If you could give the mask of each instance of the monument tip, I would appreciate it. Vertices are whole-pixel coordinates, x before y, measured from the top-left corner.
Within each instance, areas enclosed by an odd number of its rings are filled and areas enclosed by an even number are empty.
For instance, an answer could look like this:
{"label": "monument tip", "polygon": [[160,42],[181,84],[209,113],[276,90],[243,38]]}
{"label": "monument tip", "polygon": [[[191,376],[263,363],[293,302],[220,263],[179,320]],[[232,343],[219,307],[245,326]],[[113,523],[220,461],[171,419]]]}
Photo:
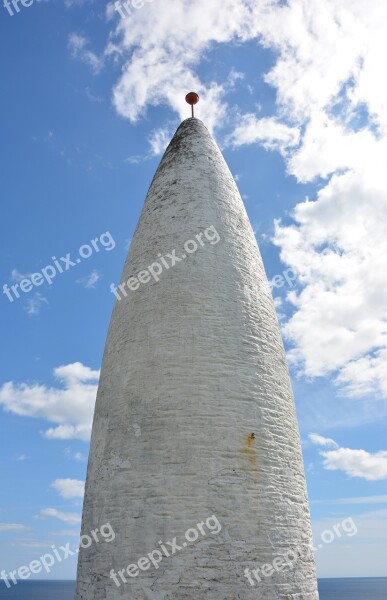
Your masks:
{"label": "monument tip", "polygon": [[187,103],[191,105],[192,117],[193,119],[194,115],[194,105],[196,105],[199,101],[199,96],[197,93],[193,92],[189,92],[186,96],[185,99]]}

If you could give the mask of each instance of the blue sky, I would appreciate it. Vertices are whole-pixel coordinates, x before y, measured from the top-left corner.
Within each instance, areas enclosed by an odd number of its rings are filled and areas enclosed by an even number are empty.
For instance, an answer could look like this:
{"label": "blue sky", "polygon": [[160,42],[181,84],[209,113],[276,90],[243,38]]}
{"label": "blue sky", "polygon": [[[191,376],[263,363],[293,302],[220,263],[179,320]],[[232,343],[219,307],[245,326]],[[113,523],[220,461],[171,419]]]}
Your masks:
{"label": "blue sky", "polygon": [[[192,88],[202,96],[196,112],[212,130],[237,181],[260,247],[269,279],[280,276],[273,291],[289,357],[300,426],[315,539],[319,540],[323,531],[352,516],[358,534],[339,537],[316,552],[319,576],[386,576],[382,558],[386,553],[387,490],[386,407],[387,390],[386,217],[387,95],[381,82],[387,45],[385,31],[386,8],[382,1],[329,0],[322,6],[315,0],[265,1],[235,0],[147,2],[123,20],[111,4],[79,0],[34,2],[11,16],[3,5],[0,12],[1,81],[3,85],[0,106],[2,160],[1,283],[10,288],[69,254],[76,264],[53,279],[15,297],[1,294],[2,368],[0,382],[1,429],[0,568],[9,571],[68,541],[76,545],[87,460],[89,433],[99,369],[114,298],[108,287],[118,279],[151,180],[166,144],[182,119],[190,115],[183,95]],[[56,565],[48,576],[55,579],[75,577],[75,558]],[[76,262],[81,246],[91,246],[91,255]],[[89,244],[98,239],[98,251]]]}

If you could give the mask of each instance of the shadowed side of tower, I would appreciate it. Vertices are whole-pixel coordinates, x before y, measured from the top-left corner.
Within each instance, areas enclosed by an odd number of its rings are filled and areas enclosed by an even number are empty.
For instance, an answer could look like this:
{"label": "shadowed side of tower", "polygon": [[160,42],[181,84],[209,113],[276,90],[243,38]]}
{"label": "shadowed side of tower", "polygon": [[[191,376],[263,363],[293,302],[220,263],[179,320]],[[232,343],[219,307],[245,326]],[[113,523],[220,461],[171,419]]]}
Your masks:
{"label": "shadowed side of tower", "polygon": [[[200,120],[191,117],[181,124],[165,153],[148,193],[123,272],[125,296],[116,302],[107,339],[95,411],[81,531],[86,534],[109,522],[116,534],[113,542],[93,544],[79,553],[76,600],[128,599],[171,600],[205,599],[316,600],[317,596],[305,480],[292,392],[276,314],[256,241],[236,185],[214,140]],[[176,537],[180,549],[156,564],[123,573],[117,585],[109,573],[126,569]],[[245,568],[253,570],[290,553],[295,551],[294,563],[251,585],[245,575]],[[156,263],[163,269],[155,276],[138,275]],[[190,527],[199,531],[196,541],[187,541],[185,534]],[[220,523],[211,529],[205,523]]]}

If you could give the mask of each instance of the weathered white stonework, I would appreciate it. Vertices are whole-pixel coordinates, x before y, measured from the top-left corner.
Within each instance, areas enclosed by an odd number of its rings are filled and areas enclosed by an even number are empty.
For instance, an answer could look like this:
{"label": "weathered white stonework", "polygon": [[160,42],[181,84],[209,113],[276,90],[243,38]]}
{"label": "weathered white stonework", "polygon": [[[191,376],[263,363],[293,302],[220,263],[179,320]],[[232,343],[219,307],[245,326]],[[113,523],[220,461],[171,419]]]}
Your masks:
{"label": "weathered white stonework", "polygon": [[[162,273],[158,282],[152,280],[116,303],[107,340],[95,412],[84,505],[82,531],[86,534],[109,521],[117,535],[113,542],[96,544],[80,551],[76,600],[236,600],[317,600],[317,592],[305,482],[296,415],[279,326],[255,237],[233,178],[215,142],[200,119],[186,119],[178,129],[161,162],[148,193],[124,269],[123,282],[173,250],[181,257],[184,243],[213,224],[221,239],[216,245],[207,242],[194,253]],[[118,588],[108,574],[113,567],[116,572],[158,548],[160,540],[184,541],[184,532],[214,514],[223,526],[220,534],[203,536],[168,559],[130,579]],[[266,578],[252,588],[244,574],[246,566],[252,570],[297,547],[303,553],[295,567]]]}

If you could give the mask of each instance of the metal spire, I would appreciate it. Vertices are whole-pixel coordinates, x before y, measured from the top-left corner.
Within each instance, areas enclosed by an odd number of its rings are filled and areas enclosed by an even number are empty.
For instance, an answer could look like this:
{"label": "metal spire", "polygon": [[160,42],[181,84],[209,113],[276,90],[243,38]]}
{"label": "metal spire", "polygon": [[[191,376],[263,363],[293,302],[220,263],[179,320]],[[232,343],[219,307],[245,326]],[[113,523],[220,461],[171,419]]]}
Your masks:
{"label": "metal spire", "polygon": [[198,94],[194,92],[191,92],[187,94],[185,98],[186,102],[191,105],[191,114],[192,118],[194,118],[194,105],[196,105],[199,101],[199,96]]}

